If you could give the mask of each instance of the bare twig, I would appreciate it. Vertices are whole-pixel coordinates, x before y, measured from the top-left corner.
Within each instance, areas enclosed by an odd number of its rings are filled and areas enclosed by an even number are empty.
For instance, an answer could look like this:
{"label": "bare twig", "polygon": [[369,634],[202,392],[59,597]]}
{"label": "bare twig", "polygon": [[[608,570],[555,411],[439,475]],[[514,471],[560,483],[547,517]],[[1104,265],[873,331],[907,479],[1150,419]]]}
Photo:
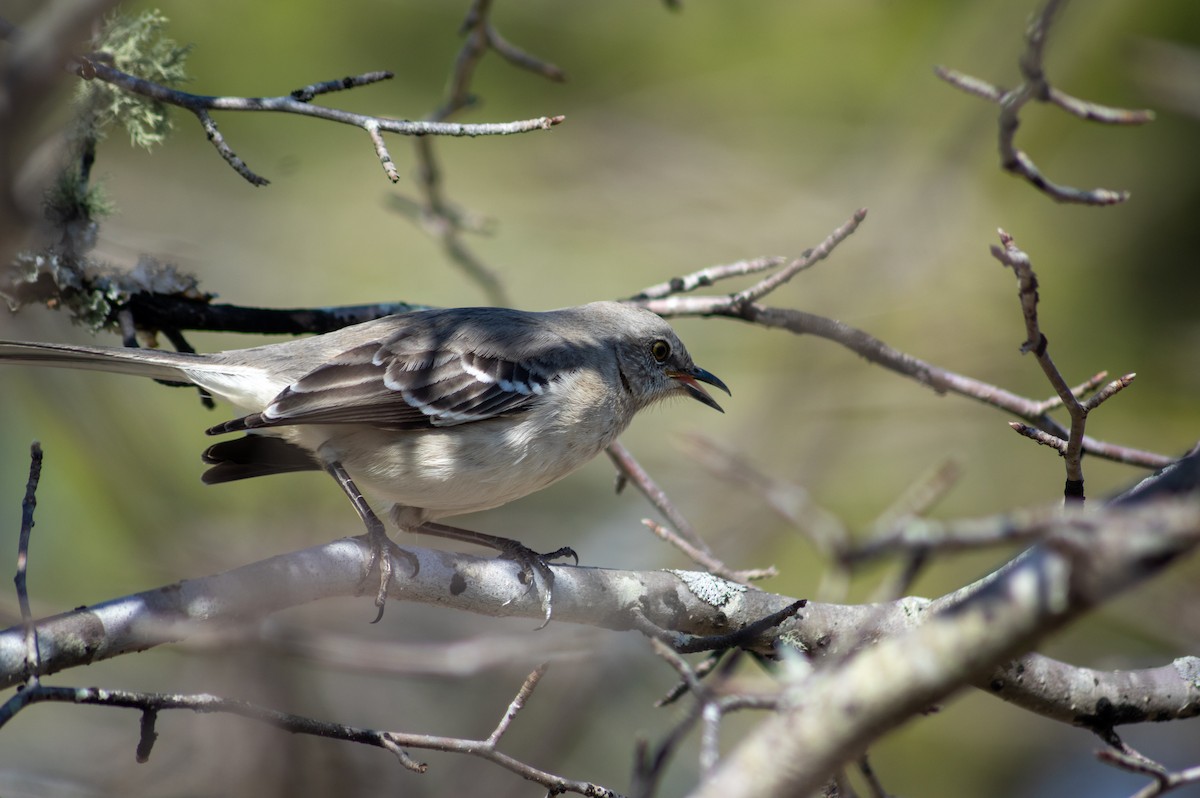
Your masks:
{"label": "bare twig", "polygon": [[417,137],[436,136],[467,137],[505,135],[548,129],[564,121],[562,116],[545,117],[504,123],[460,124],[435,121],[410,121],[360,114],[313,104],[309,100],[314,96],[335,90],[355,88],[391,78],[391,72],[376,72],[304,87],[286,95],[270,97],[245,97],[198,95],[171,88],[121,71],[97,59],[80,59],[76,72],[86,79],[98,79],[134,94],[186,109],[197,115],[209,138],[225,160],[250,183],[260,186],[269,182],[249,169],[225,142],[209,112],[214,111],[273,112],[296,114],[359,127],[367,133],[389,179],[394,182],[400,178],[380,134],[384,132]]}
{"label": "bare twig", "polygon": [[695,562],[717,575],[735,582],[744,583],[776,576],[778,572],[773,566],[761,569],[734,570],[720,560],[695,530],[663,490],[620,441],[616,441],[606,449],[606,453],[617,468],[620,479],[630,482],[670,521],[674,529],[644,518],[642,523],[659,537],[679,549]]}
{"label": "bare twig", "polygon": [[960,519],[949,521],[915,518],[902,519],[893,527],[880,529],[878,534],[859,546],[844,552],[843,557],[848,563],[858,563],[891,554],[915,551],[951,552],[1031,542],[1042,538],[1048,528],[1061,521],[1058,509],[1046,509],[978,519]]}
{"label": "bare twig", "polygon": [[[871,525],[877,537],[883,536],[907,522],[923,516],[950,490],[957,481],[960,473],[960,465],[951,459],[929,473],[922,476],[907,489],[893,504],[877,517]],[[891,601],[906,595],[929,560],[933,550],[928,545],[918,545],[904,551],[903,567],[893,579],[880,583],[874,594],[874,601]],[[846,548],[839,559],[839,563],[844,569],[854,561],[850,555],[854,549]]]}
{"label": "bare twig", "polygon": [[1163,765],[1124,745],[1124,750],[1109,748],[1097,751],[1096,757],[1106,763],[1130,772],[1150,777],[1154,781],[1134,794],[1131,798],[1153,798],[1185,786],[1200,783],[1200,766],[1195,766],[1179,771],[1170,771]]}
{"label": "bare twig", "polygon": [[1009,426],[1018,433],[1044,446],[1054,449],[1061,455],[1065,457],[1068,452],[1068,441],[1021,422],[1009,422]]}
{"label": "bare twig", "polygon": [[1131,372],[1109,383],[1088,400],[1083,403],[1084,409],[1090,412],[1117,393],[1129,386],[1136,377],[1136,373]]}
{"label": "bare twig", "polygon": [[[447,200],[442,187],[441,175],[431,138],[422,137],[415,140],[419,192],[422,198],[411,209],[403,205],[393,206],[416,220],[428,234],[439,240],[448,257],[482,288],[492,304],[509,305],[507,294],[495,271],[475,255],[463,240],[462,233],[468,230],[462,221],[465,214]],[[508,42],[497,32],[490,22],[491,0],[474,0],[459,30],[465,41],[459,50],[442,104],[427,117],[430,123],[443,123],[452,115],[472,105],[475,101],[469,90],[476,69],[486,53],[491,49],[513,65],[555,81],[565,80],[565,74],[556,66],[533,56]],[[558,116],[555,123],[562,121],[563,117]]]}
{"label": "bare twig", "polygon": [[638,607],[630,610],[634,628],[653,640],[668,646],[680,654],[718,651],[757,644],[765,633],[777,627],[794,616],[809,603],[805,598],[793,602],[781,609],[755,620],[728,634],[705,636],[681,634],[659,626],[649,619]]}
{"label": "bare twig", "polygon": [[[497,750],[494,744],[515,712],[511,706],[492,737],[482,740],[378,730],[325,721],[278,711],[248,702],[207,694],[174,694],[146,693],[90,687],[86,688],[38,685],[19,694],[27,698],[10,713],[11,700],[0,712],[0,727],[12,719],[20,708],[37,703],[54,702],[136,709],[152,716],[165,710],[182,709],[202,713],[225,713],[256,721],[290,733],[309,735],[379,747],[394,754],[404,767],[419,773],[426,772],[427,765],[414,761],[403,749],[411,748],[464,754],[481,758],[545,787],[553,793],[570,792],[597,798],[619,798],[619,793],[600,785],[569,779],[541,770]],[[532,687],[528,679],[518,697],[526,696]],[[148,728],[153,734],[153,723],[143,720],[143,732]],[[144,738],[138,752],[149,754]]]}
{"label": "bare twig", "polygon": [[731,569],[712,554],[696,547],[689,541],[668,527],[649,519],[642,519],[642,524],[661,539],[674,546],[695,562],[705,568],[711,573],[734,582],[744,584],[777,576],[779,572],[772,566],[761,569],[737,570]]}
{"label": "bare twig", "polygon": [[868,755],[864,753],[858,760],[858,768],[870,791],[871,798],[888,798],[888,794],[871,765]]}
{"label": "bare twig", "polygon": [[[730,653],[729,649],[711,652],[695,666],[690,666],[697,679],[701,680],[714,671],[726,654]],[[682,680],[662,698],[656,701],[654,705],[656,708],[670,705],[689,692],[689,682],[686,678]],[[736,649],[732,654],[737,654]]]}
{"label": "bare twig", "polygon": [[838,601],[844,599],[849,580],[849,573],[844,565],[840,554],[852,547],[852,536],[849,529],[838,516],[817,504],[803,487],[761,472],[754,464],[732,451],[703,436],[693,436],[692,450],[703,465],[719,477],[735,485],[745,486],[761,498],[764,504],[808,539],[829,562],[829,566],[822,570],[821,581],[813,594],[821,601]]}
{"label": "bare twig", "polygon": [[1038,317],[1038,282],[1028,255],[1016,246],[1011,235],[1000,229],[1001,246],[992,246],[991,253],[996,259],[1013,270],[1018,280],[1020,300],[1025,321],[1027,337],[1021,348],[1022,353],[1032,352],[1072,420],[1065,445],[1060,445],[1061,437],[1048,435],[1041,430],[1033,430],[1021,425],[1013,425],[1016,430],[1041,443],[1057,449],[1064,458],[1067,473],[1064,494],[1068,501],[1084,500],[1084,480],[1082,468],[1086,422],[1090,411],[1131,383],[1135,375],[1129,374],[1111,383],[1086,402],[1082,402],[1065,380],[1049,354],[1047,338],[1041,330]]}
{"label": "bare twig", "polygon": [[[766,327],[784,329],[796,334],[811,334],[831,340],[855,352],[870,362],[911,378],[939,393],[955,393],[1011,413],[1050,434],[1066,438],[1069,432],[1043,409],[1044,403],[1017,395],[1000,387],[944,369],[895,349],[867,333],[836,320],[794,309],[770,307],[754,302],[738,303],[733,295],[712,297],[673,295],[641,300],[634,302],[666,317],[695,316],[712,316],[732,318]],[[1164,455],[1109,443],[1085,436],[1081,440],[1083,452],[1106,459],[1151,469],[1164,468],[1176,459]],[[817,249],[828,249],[845,239],[841,231],[853,230],[859,222],[860,211],[830,235]]]}
{"label": "bare twig", "polygon": [[957,484],[962,472],[961,464],[955,460],[948,459],[929,472],[920,476],[887,508],[881,513],[871,525],[876,529],[885,529],[896,525],[907,519],[923,516],[927,513]]}
{"label": "bare twig", "polygon": [[[671,501],[664,490],[660,487],[620,441],[615,441],[605,451],[617,470],[621,481],[632,483],[673,526],[675,531],[691,548],[702,556],[712,556],[712,550],[694,529],[675,503]],[[700,563],[710,567],[707,563]]]}
{"label": "bare twig", "polygon": [[549,663],[544,663],[536,668],[529,674],[499,722],[487,739],[487,743],[494,748],[499,742],[501,738],[521,710],[536,687],[549,668]]}
{"label": "bare twig", "polygon": [[999,117],[999,145],[1002,168],[1021,177],[1056,201],[1094,205],[1110,205],[1129,199],[1129,192],[1100,188],[1085,190],[1057,184],[1046,178],[1030,158],[1014,144],[1014,137],[1020,123],[1019,112],[1030,101],[1048,102],[1084,120],[1108,124],[1135,125],[1151,121],[1155,117],[1152,111],[1109,108],[1073,97],[1052,86],[1045,75],[1043,66],[1045,43],[1051,26],[1067,0],[1047,0],[1040,13],[1034,17],[1026,33],[1026,49],[1018,60],[1023,82],[1015,89],[1007,91],[980,79],[940,66],[935,68],[936,75],[951,85],[975,96],[997,103],[1001,109]]}
{"label": "bare twig", "polygon": [[36,493],[41,474],[43,455],[40,443],[35,441],[30,448],[30,466],[25,495],[22,504],[22,517],[20,529],[17,562],[17,570],[14,580],[24,631],[26,678],[27,687],[37,686],[40,667],[40,660],[37,629],[33,619],[28,595],[27,576],[28,553],[36,506]]}
{"label": "bare twig", "polygon": [[[708,267],[644,289],[631,297],[630,301],[638,301],[652,299],[660,299],[675,294],[688,293],[703,287],[709,287],[722,280],[753,274],[769,270],[792,262],[796,259],[783,256],[774,256],[741,261],[730,264]],[[801,254],[801,259],[809,257],[809,250]]]}
{"label": "bare twig", "polygon": [[[1088,394],[1096,390],[1107,377],[1108,371],[1101,371],[1071,389],[1071,393],[1078,399],[1082,399]],[[1038,407],[1044,413],[1062,407],[1063,401],[1060,396],[1055,395],[1043,401]]]}
{"label": "bare twig", "polygon": [[[672,667],[681,678],[683,689],[694,697],[696,703],[678,722],[660,745],[655,759],[656,769],[646,774],[647,781],[652,782],[679,741],[698,721],[701,725],[699,759],[701,775],[705,777],[714,770],[718,763],[720,722],[726,712],[746,708],[777,709],[777,696],[719,695],[720,683],[727,679],[737,664],[737,656],[726,658],[720,665],[718,686],[705,686],[701,681],[703,675],[715,668],[720,659],[711,657],[701,661],[706,670],[702,673],[679,655],[671,645],[652,635],[649,641],[654,652]],[[638,790],[638,795],[647,793]]]}
{"label": "bare twig", "polygon": [[796,275],[828,257],[839,244],[855,232],[867,215],[867,208],[861,208],[853,214],[851,218],[837,228],[822,242],[772,275],[762,280],[745,290],[730,297],[730,304],[735,307],[754,302],[785,284]]}

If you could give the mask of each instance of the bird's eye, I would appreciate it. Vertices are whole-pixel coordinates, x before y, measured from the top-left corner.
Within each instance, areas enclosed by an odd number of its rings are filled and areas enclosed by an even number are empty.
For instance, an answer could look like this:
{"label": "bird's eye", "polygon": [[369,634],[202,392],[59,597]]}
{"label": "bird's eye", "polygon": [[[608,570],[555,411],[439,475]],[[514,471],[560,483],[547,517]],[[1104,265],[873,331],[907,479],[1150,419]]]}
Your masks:
{"label": "bird's eye", "polygon": [[650,346],[650,352],[652,356],[657,362],[661,363],[667,360],[671,353],[671,349],[670,345],[667,341],[660,339],[656,339]]}

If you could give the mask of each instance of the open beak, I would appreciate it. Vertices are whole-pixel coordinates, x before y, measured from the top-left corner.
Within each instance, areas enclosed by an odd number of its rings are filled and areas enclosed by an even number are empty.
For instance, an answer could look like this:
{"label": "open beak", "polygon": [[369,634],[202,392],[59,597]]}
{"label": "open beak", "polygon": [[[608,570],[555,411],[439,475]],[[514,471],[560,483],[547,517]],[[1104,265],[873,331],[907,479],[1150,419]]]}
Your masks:
{"label": "open beak", "polygon": [[689,369],[683,370],[669,370],[667,375],[678,382],[691,397],[720,412],[724,412],[720,406],[699,383],[703,382],[718,388],[731,395],[730,390],[721,380],[709,372],[701,368],[694,366]]}

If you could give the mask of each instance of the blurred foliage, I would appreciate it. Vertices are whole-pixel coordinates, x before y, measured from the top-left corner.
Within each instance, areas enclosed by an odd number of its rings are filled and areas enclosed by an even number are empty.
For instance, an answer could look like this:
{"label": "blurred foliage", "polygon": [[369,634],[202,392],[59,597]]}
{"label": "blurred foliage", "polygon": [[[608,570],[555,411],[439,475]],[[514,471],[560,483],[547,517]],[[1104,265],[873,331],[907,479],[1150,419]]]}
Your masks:
{"label": "blurred foliage", "polygon": [[[1017,140],[1052,180],[1133,191],[1131,202],[1105,210],[1057,205],[997,167],[995,108],[940,83],[931,72],[938,63],[1011,86],[1032,1],[689,3],[677,14],[644,0],[497,0],[493,21],[509,41],[566,69],[568,84],[549,83],[487,55],[472,86],[480,101],[460,121],[505,121],[563,112],[567,122],[551,131],[513,137],[435,142],[450,199],[494,221],[494,234],[467,239],[526,308],[546,308],[626,295],[680,273],[753,256],[799,253],[864,205],[869,219],[830,260],[799,277],[768,300],[841,319],[919,357],[1032,397],[1050,393],[1034,361],[1017,352],[1024,336],[1013,277],[987,255],[1002,226],[1031,257],[1041,283],[1042,319],[1055,359],[1072,382],[1104,369],[1140,374],[1134,386],[1093,415],[1088,430],[1099,438],[1173,454],[1200,436],[1200,271],[1196,271],[1200,109],[1165,103],[1151,51],[1164,42],[1194,54],[1200,46],[1200,10],[1194,0],[1072,3],[1050,36],[1046,70],[1058,88],[1098,103],[1155,108],[1159,119],[1141,129],[1092,126],[1050,107],[1027,108]],[[1002,415],[959,398],[940,397],[824,343],[711,319],[676,324],[698,361],[734,389],[721,418],[678,404],[639,417],[624,440],[726,559],[739,566],[777,565],[783,574],[764,588],[810,597],[826,565],[812,546],[750,491],[726,486],[680,443],[702,433],[862,528],[915,478],[949,457],[962,463],[964,477],[935,513],[970,516],[1058,500],[1064,474],[1058,458],[1011,433]],[[170,144],[150,155],[110,140],[100,147],[95,171],[120,211],[100,225],[96,256],[132,268],[144,255],[175,265],[230,302],[288,307],[399,299],[457,306],[481,301],[431,239],[392,210],[394,194],[414,196],[412,156],[402,140],[389,141],[405,180],[392,188],[362,131],[288,115],[214,114],[230,145],[273,186],[254,190],[227,167],[186,112]],[[4,371],[0,393],[0,510],[16,521],[29,438],[41,437],[47,453],[30,577],[44,613],[204,573],[356,531],[357,520],[323,475],[298,475],[205,489],[198,482],[204,428],[220,420],[201,409],[193,394],[103,375]],[[168,717],[151,764],[129,770],[137,722],[120,714],[48,708],[25,716],[0,752],[0,769],[30,769],[124,794],[199,795],[284,791],[295,795],[403,789],[408,796],[529,789],[488,765],[430,754],[431,772],[418,778],[376,751],[285,738],[230,719]],[[371,69],[395,70],[392,82],[322,98],[357,111],[417,119],[437,106],[456,54],[463,3],[173,2],[159,2],[172,39],[195,43],[187,61],[196,92],[260,96]],[[129,656],[88,671],[86,681],[142,689],[220,691],[362,725],[485,736],[527,671],[525,662],[469,680],[349,676],[270,650]],[[912,724],[876,748],[874,766],[896,794],[1011,795],[1104,794],[1086,738],[977,695]],[[675,718],[648,706],[674,679],[631,635],[612,634],[567,666],[553,668],[507,739],[513,753],[577,777],[624,785],[635,729],[656,739]],[[613,498],[609,465],[599,461],[551,490],[463,523],[546,549],[570,542],[588,565],[645,568],[686,564],[639,528],[649,508],[630,491]],[[1046,646],[1052,655],[1105,668],[1159,664],[1195,647],[1193,566],[1141,590]],[[526,632],[528,625],[399,606],[368,630],[369,600],[299,610],[280,621],[408,643]],[[1010,551],[940,558],[915,587],[930,596],[992,570]],[[1194,757],[1195,722],[1130,731],[1153,755]],[[29,311],[0,323],[3,337],[69,339],[62,317]],[[1098,498],[1140,477],[1134,469],[1087,459],[1088,494]],[[685,747],[662,793],[676,795],[695,777],[694,748]],[[891,566],[873,567],[851,586],[852,599],[869,597]],[[244,337],[196,335],[198,349],[250,345]],[[755,717],[731,719],[724,740],[730,745]],[[166,44],[153,61],[181,60],[183,48]],[[749,666],[739,675],[748,685],[764,677]]]}

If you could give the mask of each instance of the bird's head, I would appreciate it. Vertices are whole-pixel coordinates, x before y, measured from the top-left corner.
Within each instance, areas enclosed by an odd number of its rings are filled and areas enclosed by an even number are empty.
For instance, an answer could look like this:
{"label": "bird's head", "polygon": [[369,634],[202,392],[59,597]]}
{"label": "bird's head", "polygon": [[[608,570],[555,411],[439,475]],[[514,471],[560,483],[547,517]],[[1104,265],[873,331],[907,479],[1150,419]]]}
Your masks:
{"label": "bird's head", "polygon": [[622,388],[630,394],[634,402],[643,407],[664,398],[684,394],[719,411],[724,411],[700,383],[710,385],[730,394],[728,387],[716,376],[695,364],[687,350],[674,331],[662,318],[647,310],[619,303],[596,303],[604,313],[609,336],[616,341],[617,365]]}

